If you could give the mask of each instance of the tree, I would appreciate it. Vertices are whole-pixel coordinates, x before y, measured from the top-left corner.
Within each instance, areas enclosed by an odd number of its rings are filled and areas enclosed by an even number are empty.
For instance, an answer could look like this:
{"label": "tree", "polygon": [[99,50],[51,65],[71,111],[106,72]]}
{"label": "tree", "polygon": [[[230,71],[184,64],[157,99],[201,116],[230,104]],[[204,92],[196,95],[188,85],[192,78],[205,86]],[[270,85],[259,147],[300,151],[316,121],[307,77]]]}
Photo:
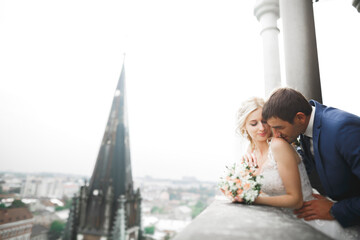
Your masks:
{"label": "tree", "polygon": [[63,206],[57,206],[56,208],[55,206],[55,211],[61,211],[65,209],[67,209]]}
{"label": "tree", "polygon": [[64,206],[57,206],[55,207],[55,211],[60,211],[66,209],[70,209],[72,205],[72,199],[66,199],[64,200],[65,202]]}
{"label": "tree", "polygon": [[162,214],[165,212],[164,209],[164,208],[156,206],[154,206],[153,208],[152,206],[151,213],[153,214],[157,214],[155,213]]}
{"label": "tree", "polygon": [[64,231],[65,227],[66,224],[60,221],[58,221],[56,220],[51,223],[50,229],[48,234],[49,240],[55,240],[59,239],[62,235],[63,231]]}
{"label": "tree", "polygon": [[66,199],[65,202],[65,206],[63,206],[67,209],[70,209],[72,205],[72,199]]}
{"label": "tree", "polygon": [[192,217],[193,219],[198,215],[206,208],[206,204],[200,201],[196,201],[198,202],[195,204],[196,205],[192,207]]}
{"label": "tree", "polygon": [[16,199],[18,200],[14,200],[9,208],[19,208],[26,207],[26,204],[20,200]]}
{"label": "tree", "polygon": [[145,227],[144,230],[145,234],[152,234],[150,235],[154,234],[155,230],[155,226],[148,226],[150,227]]}

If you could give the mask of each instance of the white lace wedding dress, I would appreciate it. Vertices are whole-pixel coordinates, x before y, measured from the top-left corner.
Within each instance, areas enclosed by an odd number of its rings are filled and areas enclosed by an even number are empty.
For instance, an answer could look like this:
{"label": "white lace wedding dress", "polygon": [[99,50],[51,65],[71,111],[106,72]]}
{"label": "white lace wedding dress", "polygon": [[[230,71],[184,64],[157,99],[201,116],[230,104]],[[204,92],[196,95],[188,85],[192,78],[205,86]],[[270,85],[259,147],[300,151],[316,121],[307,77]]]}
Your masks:
{"label": "white lace wedding dress", "polygon": [[[272,154],[271,150],[270,141],[269,143],[269,149],[268,158],[262,167],[261,173],[264,177],[262,187],[262,192],[270,196],[282,195],[286,194],[286,192],[280,176],[278,172],[277,164]],[[336,220],[315,220],[309,221],[301,220],[303,221],[320,231],[332,238],[337,239],[360,239],[360,227],[357,226],[344,229]],[[302,161],[298,164],[301,180],[303,199],[305,201],[313,200],[314,198],[312,195],[313,191],[306,171],[304,163]],[[290,214],[296,217],[293,213],[291,209],[287,209],[283,209],[284,214]]]}

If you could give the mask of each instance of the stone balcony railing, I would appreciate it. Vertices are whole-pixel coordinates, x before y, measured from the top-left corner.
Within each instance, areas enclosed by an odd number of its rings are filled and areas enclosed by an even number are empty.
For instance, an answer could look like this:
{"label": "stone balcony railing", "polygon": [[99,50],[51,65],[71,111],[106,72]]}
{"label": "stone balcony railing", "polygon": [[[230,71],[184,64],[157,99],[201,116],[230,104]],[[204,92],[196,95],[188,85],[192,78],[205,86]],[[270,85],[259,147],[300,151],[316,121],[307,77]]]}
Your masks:
{"label": "stone balcony railing", "polygon": [[302,220],[298,219],[294,216],[288,214],[284,214],[284,211],[278,208],[266,206],[238,204],[232,203],[225,199],[217,198],[214,202],[199,215],[181,232],[173,240],[235,240],[250,239],[254,240],[259,239],[263,240],[270,239],[283,240],[281,239],[302,240],[321,240],[330,238],[313,228]]}

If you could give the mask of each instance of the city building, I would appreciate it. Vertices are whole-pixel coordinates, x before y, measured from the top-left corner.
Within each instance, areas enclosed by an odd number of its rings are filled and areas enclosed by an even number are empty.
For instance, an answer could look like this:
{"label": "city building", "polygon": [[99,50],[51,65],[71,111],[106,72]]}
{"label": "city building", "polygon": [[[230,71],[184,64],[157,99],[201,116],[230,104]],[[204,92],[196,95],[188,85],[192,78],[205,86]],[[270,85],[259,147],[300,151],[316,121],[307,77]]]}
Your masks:
{"label": "city building", "polygon": [[0,209],[0,239],[5,240],[15,240],[19,239],[26,240],[30,240],[30,237],[33,225],[33,216],[30,211],[26,208],[8,208],[6,209]]}
{"label": "city building", "polygon": [[11,193],[19,193],[21,186],[22,182],[20,178],[17,177],[13,174],[9,173],[5,173],[0,179],[0,188],[2,192]]}
{"label": "city building", "polygon": [[62,199],[64,196],[69,198],[73,197],[74,194],[78,192],[80,185],[76,180],[70,181],[69,182],[68,177],[57,177],[51,176],[47,177],[41,176],[32,176],[27,176],[22,185],[20,193],[22,197],[30,197],[41,198],[41,197]]}

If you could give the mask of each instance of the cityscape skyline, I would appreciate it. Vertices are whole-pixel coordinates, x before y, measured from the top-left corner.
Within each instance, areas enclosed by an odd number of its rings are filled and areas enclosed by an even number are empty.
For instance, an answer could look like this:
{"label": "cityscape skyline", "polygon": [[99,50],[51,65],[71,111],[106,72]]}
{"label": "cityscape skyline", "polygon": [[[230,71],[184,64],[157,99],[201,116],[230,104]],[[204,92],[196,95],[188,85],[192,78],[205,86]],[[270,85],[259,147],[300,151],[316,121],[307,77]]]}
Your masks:
{"label": "cityscape skyline", "polygon": [[[260,35],[260,26],[253,14],[254,1],[184,1],[180,4],[163,1],[141,1],[136,3],[111,1],[103,4],[85,1],[54,3],[39,0],[32,2],[2,2],[0,10],[0,32],[4,33],[0,41],[0,64],[4,67],[0,73],[0,111],[1,115],[0,124],[1,171],[70,173],[91,176],[106,124],[116,84],[120,74],[124,51],[128,103],[131,157],[132,168],[134,177],[149,176],[160,178],[179,179],[184,176],[193,176],[200,180],[217,181],[225,165],[239,158],[241,152],[240,139],[235,133],[235,114],[240,103],[248,97],[255,95],[263,97],[262,46]],[[352,104],[357,101],[356,88],[351,87],[356,81],[356,71],[360,56],[357,44],[360,40],[360,34],[356,30],[360,23],[360,14],[351,5],[351,1],[333,1],[314,2],[315,19],[324,104],[340,108],[359,115],[360,107]],[[281,32],[281,19],[279,25]]]}
{"label": "cityscape skyline", "polygon": [[[142,201],[141,206],[142,235],[147,239],[168,239],[178,233],[208,206],[220,192],[216,187],[215,183],[197,181],[193,179],[178,180],[166,180],[146,177],[134,179],[134,185],[135,189],[140,188]],[[63,176],[47,174],[48,175],[24,174],[20,175],[14,174],[8,172],[4,173],[0,173],[0,192],[1,198],[0,204],[2,209],[10,209],[15,206],[21,207],[21,204],[25,204],[30,211],[32,214],[32,220],[34,224],[31,233],[32,236],[37,234],[37,227],[41,226],[50,239],[54,229],[52,227],[55,222],[65,227],[72,226],[67,223],[68,219],[73,219],[71,206],[75,207],[72,201],[74,195],[79,196],[80,186],[84,186],[84,180],[81,178],[64,174]]]}

